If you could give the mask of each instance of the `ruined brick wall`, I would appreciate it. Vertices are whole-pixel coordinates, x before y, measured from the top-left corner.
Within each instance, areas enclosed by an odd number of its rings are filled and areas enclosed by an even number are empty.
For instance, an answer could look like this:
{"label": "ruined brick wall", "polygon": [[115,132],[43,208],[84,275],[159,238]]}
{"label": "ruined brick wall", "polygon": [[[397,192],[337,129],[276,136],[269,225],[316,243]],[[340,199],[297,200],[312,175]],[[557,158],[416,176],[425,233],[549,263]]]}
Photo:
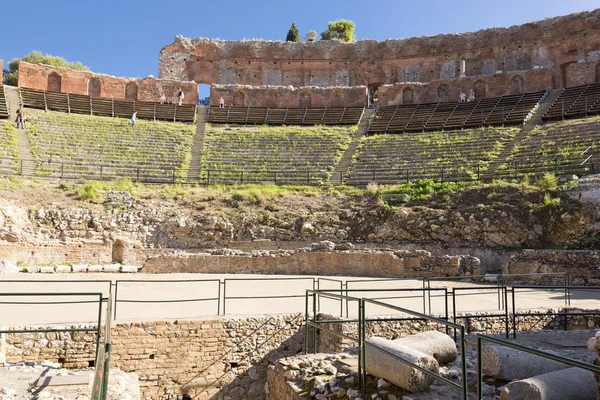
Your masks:
{"label": "ruined brick wall", "polygon": [[119,78],[95,73],[88,71],[78,71],[66,68],[58,68],[21,62],[19,62],[19,87],[54,91],[66,93],[86,95],[119,99],[125,99],[143,101],[159,101],[163,92],[166,97],[170,96],[175,100],[180,88],[185,92],[184,104],[197,104],[198,94],[198,86],[192,82],[184,82],[177,80],[161,80],[149,77],[143,79],[135,78]]}
{"label": "ruined brick wall", "polygon": [[[293,43],[258,41],[228,41],[176,37],[174,42],[160,50],[159,77],[171,79],[187,79],[202,83],[227,85],[232,84],[258,86],[266,85],[304,87],[309,86],[364,86],[401,83],[411,84],[418,102],[454,100],[460,90],[467,91],[472,89],[481,97],[591,83],[596,81],[600,50],[600,9],[506,28],[496,28],[463,34],[450,34],[380,42],[367,40],[351,43],[328,41]],[[393,101],[400,102],[395,95]]]}
{"label": "ruined brick wall", "polygon": [[220,97],[223,97],[226,106],[262,107],[279,108],[303,108],[310,107],[314,108],[337,107],[367,107],[367,88],[363,86],[353,87],[300,87],[296,88],[288,86],[261,86],[257,87],[246,85],[211,85],[210,104],[218,107]]}
{"label": "ruined brick wall", "polygon": [[[159,321],[116,324],[112,330],[112,340],[111,367],[138,374],[142,398],[161,399],[178,399],[185,393],[195,399],[208,399],[215,395],[237,398],[263,399],[268,365],[278,359],[298,354],[302,351],[304,336],[302,315],[286,315],[282,316],[260,316],[244,318],[219,318],[200,320]],[[0,361],[49,361],[62,363],[66,367],[81,368],[88,367],[95,354],[95,335],[86,333],[27,333],[23,334],[3,334],[0,339]]]}

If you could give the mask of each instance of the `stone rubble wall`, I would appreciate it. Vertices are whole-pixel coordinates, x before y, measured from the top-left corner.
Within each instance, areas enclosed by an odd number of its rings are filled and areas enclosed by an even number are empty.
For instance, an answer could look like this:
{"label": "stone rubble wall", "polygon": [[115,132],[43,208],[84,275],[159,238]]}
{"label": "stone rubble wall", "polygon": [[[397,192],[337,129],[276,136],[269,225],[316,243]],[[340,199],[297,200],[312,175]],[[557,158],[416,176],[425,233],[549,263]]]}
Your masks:
{"label": "stone rubble wall", "polygon": [[600,278],[598,275],[598,269],[600,269],[600,251],[596,250],[544,250],[528,249],[522,251],[519,255],[512,257],[502,268],[503,274],[533,274],[534,276],[526,277],[521,277],[513,279],[524,283],[535,284],[543,283],[544,276],[534,274],[549,273],[566,273],[570,275],[570,285],[600,285]]}
{"label": "stone rubble wall", "polygon": [[[268,365],[278,359],[301,353],[304,342],[303,315],[280,315],[238,318],[233,317],[195,320],[140,322],[115,324],[112,330],[112,340],[111,367],[127,372],[134,372],[138,375],[142,398],[163,399],[180,399],[184,393],[195,399],[208,399],[217,394],[237,399],[245,398],[258,399],[263,398]],[[40,362],[48,360],[69,368],[87,368],[94,359],[96,336],[91,333],[25,333],[21,334],[4,334],[0,338],[0,361],[18,361],[23,360]]]}
{"label": "stone rubble wall", "polygon": [[436,257],[425,251],[378,250],[364,251],[332,251],[337,247],[331,242],[322,242],[310,248],[297,250],[265,251],[256,251],[248,253],[226,249],[213,251],[204,254],[180,253],[149,258],[141,270],[146,273],[163,273],[167,272],[190,273],[231,273],[248,272],[266,274],[329,275],[343,274],[347,275],[376,277],[380,276],[405,277],[479,275],[480,271],[480,263],[477,258],[469,256],[450,256]]}

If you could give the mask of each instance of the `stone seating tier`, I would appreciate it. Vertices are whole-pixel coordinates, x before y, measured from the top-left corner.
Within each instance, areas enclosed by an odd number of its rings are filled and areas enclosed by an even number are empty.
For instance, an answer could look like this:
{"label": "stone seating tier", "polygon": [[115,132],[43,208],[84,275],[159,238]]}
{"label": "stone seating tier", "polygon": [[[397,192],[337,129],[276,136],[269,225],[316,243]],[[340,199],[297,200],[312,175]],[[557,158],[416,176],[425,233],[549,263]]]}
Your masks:
{"label": "stone seating tier", "polygon": [[292,183],[299,183],[309,179],[313,183],[326,180],[331,174],[351,140],[352,134],[356,128],[332,127],[316,127],[240,126],[227,126],[216,125],[207,127],[203,151],[201,157],[201,179],[207,179],[209,173],[211,182],[220,182],[240,181],[243,172],[245,181],[250,182],[274,181],[274,175],[281,184],[287,179]]}
{"label": "stone seating tier", "polygon": [[26,127],[36,164],[36,173],[43,175],[92,178],[123,177],[148,181],[171,181],[185,175],[186,163],[190,156],[191,143],[194,133],[194,126],[178,123],[138,121],[133,129],[128,122],[111,118],[71,114],[38,112],[32,111]]}
{"label": "stone seating tier", "polygon": [[399,183],[428,178],[439,180],[463,180],[476,179],[478,175],[486,171],[491,162],[498,156],[506,144],[512,140],[520,129],[514,128],[494,128],[490,128],[459,131],[423,133],[408,133],[401,135],[379,135],[368,137],[362,139],[347,178],[348,184],[363,185],[374,180],[381,183]]}
{"label": "stone seating tier", "polygon": [[522,124],[525,119],[544,96],[545,92],[528,93],[492,98],[484,98],[471,102],[461,103],[455,102],[416,104],[405,104],[379,107],[377,114],[371,123],[368,130],[369,134],[448,130],[492,126],[505,126]]}
{"label": "stone seating tier", "polygon": [[577,118],[586,117],[590,115],[600,114],[600,83],[592,84],[566,88],[562,90],[561,94],[553,103],[543,116],[543,120],[559,120],[569,118]]}

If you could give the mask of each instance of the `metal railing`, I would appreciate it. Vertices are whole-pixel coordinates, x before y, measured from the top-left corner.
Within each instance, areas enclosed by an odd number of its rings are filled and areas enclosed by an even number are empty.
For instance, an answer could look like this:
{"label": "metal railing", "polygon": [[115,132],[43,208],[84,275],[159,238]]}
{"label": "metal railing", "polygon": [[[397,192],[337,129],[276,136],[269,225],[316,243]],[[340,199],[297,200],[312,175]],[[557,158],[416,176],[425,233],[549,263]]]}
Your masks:
{"label": "metal railing", "polygon": [[[305,352],[308,353],[309,346],[310,330],[312,329],[313,352],[317,352],[318,346],[317,335],[318,331],[326,332],[335,336],[357,343],[358,353],[358,364],[359,386],[368,396],[367,379],[366,350],[367,346],[374,347],[391,357],[441,381],[445,384],[461,391],[463,400],[467,399],[468,390],[466,376],[465,327],[442,318],[438,318],[401,307],[385,303],[376,299],[334,294],[329,291],[317,290],[307,290],[305,297]],[[390,321],[398,321],[423,320],[433,322],[445,326],[447,332],[451,329],[460,332],[460,352],[462,363],[462,382],[459,384],[434,372],[428,370],[407,359],[398,356],[369,342],[367,338],[367,324],[373,322]],[[317,315],[318,310],[317,305],[321,297],[350,302],[356,302],[358,306],[358,319],[322,320],[318,320]],[[410,317],[402,318],[367,318],[367,308],[369,304],[410,315]],[[343,323],[355,323],[358,331],[355,336],[324,327],[323,324],[340,324]],[[354,291],[369,292],[376,292],[376,290],[368,290],[354,289]],[[312,320],[309,311],[311,298],[312,300]]]}
{"label": "metal railing", "polygon": [[[96,332],[96,358],[98,357],[100,346],[103,298],[103,294],[98,292],[68,292],[62,293],[58,292],[52,293],[26,293],[22,292],[16,293],[8,293],[2,292],[0,295],[0,305],[34,305],[38,306],[42,305],[61,304],[98,304],[98,311],[97,324],[96,328],[54,328],[38,329],[34,328],[30,329],[4,329],[0,330],[0,334],[33,333],[48,333],[52,332],[56,333],[65,332]],[[90,300],[55,301],[10,301],[2,300],[8,297],[25,298],[29,297],[38,298],[58,298],[63,297],[70,298],[77,297],[90,298]]]}
{"label": "metal railing", "polygon": [[91,400],[107,400],[107,393],[110,370],[110,358],[112,346],[112,336],[111,332],[112,324],[112,320],[111,315],[113,298],[112,293],[108,295],[105,313],[104,339],[97,352],[95,363],[95,370],[91,396]]}
{"label": "metal railing", "polygon": [[[221,301],[221,281],[218,279],[209,279],[205,280],[115,280],[114,318],[117,318],[118,305],[121,303],[130,304],[153,304],[198,303],[203,302],[216,301],[217,305],[216,309],[218,313],[215,315],[220,315]],[[188,298],[166,299],[156,299],[157,295],[161,292],[151,291],[152,299],[145,299],[123,298],[119,298],[119,285],[121,285],[121,295],[122,295],[126,285],[131,284],[155,285],[164,283],[183,284],[191,284],[195,286],[201,286],[202,283],[216,283],[216,287],[217,297],[198,297]]]}
{"label": "metal railing", "polygon": [[[363,298],[359,301],[362,303],[362,314],[359,320],[359,330],[363,332],[360,337],[364,340],[360,350],[361,357],[358,364],[362,363],[362,375],[361,379],[365,388],[365,394],[368,395],[366,383],[367,378],[366,361],[365,353],[368,346],[375,348],[389,356],[418,370],[455,389],[460,390],[462,399],[467,400],[468,396],[468,384],[467,377],[465,327],[459,324],[404,308],[387,304],[377,300]],[[425,320],[446,326],[446,330],[452,329],[459,332],[459,337],[461,364],[461,380],[460,384],[453,381],[435,372],[433,372],[407,359],[401,357],[365,340],[366,332],[366,325],[370,321],[366,316],[366,304],[375,305],[414,316],[414,319]]]}

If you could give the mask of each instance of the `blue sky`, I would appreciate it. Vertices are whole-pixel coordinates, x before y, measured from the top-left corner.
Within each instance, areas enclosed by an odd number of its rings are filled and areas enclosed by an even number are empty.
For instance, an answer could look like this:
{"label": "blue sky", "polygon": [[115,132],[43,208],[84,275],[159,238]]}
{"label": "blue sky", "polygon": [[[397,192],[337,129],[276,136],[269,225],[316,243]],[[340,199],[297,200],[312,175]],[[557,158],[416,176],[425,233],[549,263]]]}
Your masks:
{"label": "blue sky", "polygon": [[[12,58],[21,57],[34,50],[64,57],[70,61],[80,61],[94,71],[119,76],[143,77],[157,74],[159,49],[165,45],[172,43],[174,35],[181,34],[188,37],[207,37],[233,40],[256,38],[272,40],[284,40],[291,23],[296,21],[302,36],[311,29],[321,32],[326,28],[328,21],[344,18],[355,21],[357,39],[385,39],[472,31],[489,27],[507,26],[599,7],[598,0],[544,0],[504,0],[500,1],[480,0],[445,1],[363,0],[296,1],[282,0],[229,0],[225,1],[149,0],[141,1],[117,0],[29,0],[25,2],[7,1],[2,7],[3,20],[0,24],[5,39],[0,46],[0,58],[7,64]],[[12,36],[8,32],[19,33]]]}

